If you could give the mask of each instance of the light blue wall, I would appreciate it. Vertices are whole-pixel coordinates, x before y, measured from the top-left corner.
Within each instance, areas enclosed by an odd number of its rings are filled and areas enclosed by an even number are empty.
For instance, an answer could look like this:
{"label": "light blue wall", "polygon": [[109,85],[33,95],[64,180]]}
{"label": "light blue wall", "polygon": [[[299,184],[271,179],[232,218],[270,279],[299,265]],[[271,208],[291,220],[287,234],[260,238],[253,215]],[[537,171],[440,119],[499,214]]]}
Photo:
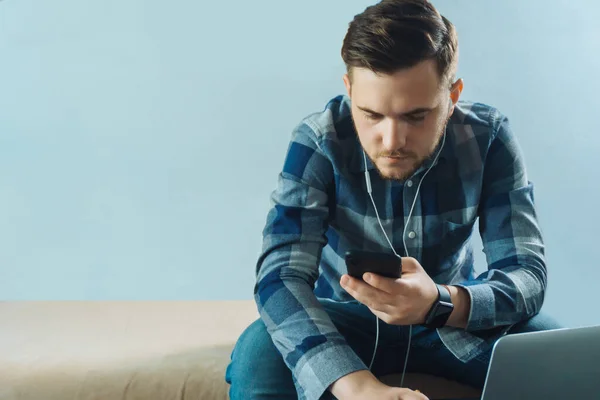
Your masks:
{"label": "light blue wall", "polygon": [[[340,46],[349,20],[371,2],[354,0],[163,2],[156,1],[7,0],[0,2],[0,298],[5,299],[239,299],[251,297],[255,264],[269,201],[292,128],[304,115],[321,109],[328,99],[343,91]],[[598,131],[600,51],[600,5],[593,1],[438,1],[434,3],[457,25],[461,46],[460,74],[466,82],[465,98],[491,103],[509,115],[526,154],[531,179],[536,183],[540,218],[547,240],[550,282],[546,309],[570,325],[600,323],[600,314],[590,304],[597,300],[600,270],[596,256],[600,193],[596,178],[600,139]]]}

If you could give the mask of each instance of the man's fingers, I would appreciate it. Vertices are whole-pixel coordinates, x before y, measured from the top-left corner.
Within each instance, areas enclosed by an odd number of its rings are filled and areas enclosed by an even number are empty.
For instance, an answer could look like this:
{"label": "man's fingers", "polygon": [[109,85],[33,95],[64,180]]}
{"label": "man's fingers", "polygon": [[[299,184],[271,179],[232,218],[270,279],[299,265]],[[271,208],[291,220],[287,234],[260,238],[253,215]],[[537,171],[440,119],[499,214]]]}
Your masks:
{"label": "man's fingers", "polygon": [[348,275],[343,275],[340,284],[353,297],[361,303],[372,309],[384,312],[389,308],[388,304],[390,303],[389,294],[385,292],[373,287],[366,283],[358,279],[352,277]]}
{"label": "man's fingers", "polygon": [[388,298],[391,302],[390,305],[395,305],[394,301],[397,301],[398,297],[404,297],[409,295],[412,287],[410,280],[401,278],[396,279],[388,278],[372,273],[365,273],[363,277],[366,283],[374,288],[386,293],[389,294]]}
{"label": "man's fingers", "polygon": [[398,290],[398,286],[395,279],[391,278],[383,277],[383,276],[371,273],[365,273],[363,276],[364,281],[371,286],[381,291],[385,292],[389,294],[395,294]]}

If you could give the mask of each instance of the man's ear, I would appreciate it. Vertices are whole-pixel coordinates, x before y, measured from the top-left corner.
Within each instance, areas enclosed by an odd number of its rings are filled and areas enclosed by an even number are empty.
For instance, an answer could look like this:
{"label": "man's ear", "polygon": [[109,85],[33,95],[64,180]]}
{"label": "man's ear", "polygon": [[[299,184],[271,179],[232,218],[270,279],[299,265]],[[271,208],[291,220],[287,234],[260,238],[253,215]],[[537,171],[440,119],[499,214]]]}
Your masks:
{"label": "man's ear", "polygon": [[348,96],[351,97],[351,84],[349,75],[346,72],[343,77],[343,81],[347,91]]}
{"label": "man's ear", "polygon": [[455,106],[459,100],[461,94],[464,87],[464,83],[462,79],[458,79],[457,81],[453,83],[450,89],[451,107],[450,114],[452,114]]}

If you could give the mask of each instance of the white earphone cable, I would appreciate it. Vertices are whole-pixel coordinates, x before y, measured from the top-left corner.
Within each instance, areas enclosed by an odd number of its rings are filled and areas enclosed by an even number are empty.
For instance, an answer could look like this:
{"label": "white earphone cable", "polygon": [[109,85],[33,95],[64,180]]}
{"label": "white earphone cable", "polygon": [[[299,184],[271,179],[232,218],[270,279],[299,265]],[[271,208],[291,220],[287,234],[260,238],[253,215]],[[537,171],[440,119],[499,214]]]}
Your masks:
{"label": "white earphone cable", "polygon": [[[433,167],[437,161],[445,144],[446,135],[444,132],[441,145],[431,165],[424,174],[417,187],[414,199],[409,212],[405,226],[404,226],[402,238],[406,257],[409,257],[408,249],[406,243],[406,230],[409,225],[420,190],[422,182]],[[363,149],[363,154],[365,169],[365,180],[368,193],[374,208],[379,225],[390,247],[395,255],[400,258],[386,232],[381,221],[372,193],[372,189],[369,172],[367,164],[366,154]],[[407,348],[400,385],[402,388],[408,362],[412,336],[412,325],[409,325],[409,332]],[[376,315],[376,339],[373,353],[369,368],[371,371],[375,359],[379,338],[379,319]]]}

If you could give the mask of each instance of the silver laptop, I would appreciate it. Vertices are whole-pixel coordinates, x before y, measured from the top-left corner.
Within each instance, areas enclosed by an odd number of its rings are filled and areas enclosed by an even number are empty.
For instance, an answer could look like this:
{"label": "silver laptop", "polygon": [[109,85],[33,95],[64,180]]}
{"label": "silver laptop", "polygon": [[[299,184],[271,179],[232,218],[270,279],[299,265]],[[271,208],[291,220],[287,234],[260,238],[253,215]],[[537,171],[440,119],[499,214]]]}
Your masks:
{"label": "silver laptop", "polygon": [[537,332],[507,335],[498,340],[494,346],[481,400],[511,400],[600,399],[600,326],[593,327],[569,328]]}

